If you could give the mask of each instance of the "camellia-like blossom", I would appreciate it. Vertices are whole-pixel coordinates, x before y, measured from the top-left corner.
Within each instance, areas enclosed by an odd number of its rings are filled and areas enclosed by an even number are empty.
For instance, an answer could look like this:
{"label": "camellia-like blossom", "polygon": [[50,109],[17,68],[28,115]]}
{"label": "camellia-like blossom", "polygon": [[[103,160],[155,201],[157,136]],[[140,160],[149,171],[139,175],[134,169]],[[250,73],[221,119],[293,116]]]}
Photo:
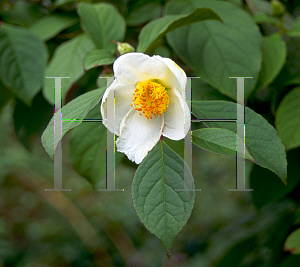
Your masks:
{"label": "camellia-like blossom", "polygon": [[[142,53],[128,53],[119,57],[114,63],[113,67],[115,79],[113,83],[107,88],[102,99],[101,108],[101,113],[104,125],[113,133],[119,136],[116,142],[117,150],[126,154],[129,159],[139,164],[160,139],[161,135],[173,140],[179,140],[184,138],[190,128],[191,116],[190,111],[184,98],[184,92],[187,80],[185,72],[174,62],[170,59],[157,56],[151,57]],[[115,100],[115,116],[114,129],[110,129],[109,123],[107,125],[107,99],[110,94],[114,94]]]}

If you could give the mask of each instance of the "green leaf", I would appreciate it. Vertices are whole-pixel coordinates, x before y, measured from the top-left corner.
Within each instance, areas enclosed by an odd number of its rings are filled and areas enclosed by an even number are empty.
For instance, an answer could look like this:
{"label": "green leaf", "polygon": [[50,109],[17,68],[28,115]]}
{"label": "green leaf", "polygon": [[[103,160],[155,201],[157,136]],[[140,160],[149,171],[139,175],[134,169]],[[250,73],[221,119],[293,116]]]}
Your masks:
{"label": "green leaf", "polygon": [[241,0],[224,0],[222,1],[227,1],[232,3],[241,7],[243,6],[243,1]]}
{"label": "green leaf", "polygon": [[213,11],[207,8],[197,8],[192,12],[188,14],[178,15],[168,15],[158,19],[152,21],[143,28],[139,36],[139,41],[137,51],[141,52],[145,52],[155,41],[165,35],[165,34],[174,30],[193,23],[206,20],[217,20],[222,21],[218,15]]}
{"label": "green leaf", "polygon": [[108,50],[104,49],[93,49],[87,53],[84,59],[84,68],[87,70],[92,68],[95,67],[103,65],[108,65],[112,64],[115,60],[115,58]]}
{"label": "green leaf", "polygon": [[[292,226],[293,216],[295,210],[295,206],[290,200],[277,203],[271,203],[258,212],[252,213],[247,213],[247,216],[238,219],[215,232],[210,239],[209,248],[206,250],[213,260],[212,264],[203,266],[233,267],[240,266],[257,267],[268,266],[276,267],[282,259],[282,245],[291,226]],[[267,249],[272,256],[267,257],[260,257]],[[246,246],[249,250],[244,250]],[[295,267],[295,265],[291,265],[290,267]]]}
{"label": "green leaf", "polygon": [[[85,118],[89,111],[99,103],[106,88],[101,88],[89,92],[82,95],[78,97],[64,106],[62,108],[62,139],[66,133],[73,128],[81,124],[81,120]],[[56,139],[54,145],[54,115],[42,135],[42,143],[46,151],[53,161],[54,152],[58,144],[61,139]],[[63,121],[67,119],[69,121]],[[60,111],[57,112],[59,115]]]}
{"label": "green leaf", "polygon": [[284,66],[278,76],[274,82],[278,88],[287,86],[285,85],[294,84],[300,84],[300,48],[299,50],[300,44],[300,37],[296,37],[294,38],[290,37],[286,37],[287,51],[287,57],[286,62]]}
{"label": "green leaf", "polygon": [[126,26],[125,20],[124,19],[113,5],[104,3],[91,4],[89,3],[80,2],[78,5],[78,13],[80,17],[82,28],[91,38],[94,42],[97,48],[102,49],[107,49],[113,53],[116,49],[116,45],[110,41],[112,39],[116,41],[122,41],[124,37]]}
{"label": "green leaf", "polygon": [[295,21],[293,25],[291,30],[286,33],[288,36],[295,37],[300,37],[300,17],[298,17]]}
{"label": "green leaf", "polygon": [[161,46],[157,46],[154,50],[154,54],[153,52],[154,55],[158,55],[162,57],[172,58],[171,57],[170,49],[163,45],[159,45]]}
{"label": "green leaf", "polygon": [[63,5],[72,3],[76,0],[56,0],[53,5],[54,8],[57,8]]}
{"label": "green leaf", "polygon": [[26,29],[10,26],[12,25],[3,24],[0,28],[0,76],[3,83],[8,87],[23,101],[28,104],[30,104],[33,98],[41,88],[48,56],[46,47],[42,41]]}
{"label": "green leaf", "polygon": [[285,42],[283,41],[278,33],[263,38],[262,47],[263,54],[262,67],[259,78],[258,84],[257,86],[258,90],[262,89],[268,86],[276,77],[282,68],[285,62],[286,58],[286,51]]}
{"label": "green leaf", "polygon": [[31,32],[38,36],[40,38],[45,41],[50,39],[56,35],[63,30],[75,24],[78,20],[73,18],[62,16],[54,15],[50,15],[42,18],[35,23],[29,28]]}
{"label": "green leaf", "polygon": [[281,199],[289,193],[295,189],[300,180],[299,171],[299,166],[300,158],[299,149],[287,151],[287,159],[288,163],[287,170],[287,184],[286,186],[279,180],[275,174],[267,169],[261,167],[257,165],[253,166],[250,175],[250,188],[255,190],[251,192],[252,194],[253,202],[255,206],[259,209],[265,205],[273,201],[277,201]]}
{"label": "green leaf", "polygon": [[255,9],[258,13],[258,14],[263,13],[268,15],[272,15],[272,10],[271,3],[267,1],[255,0],[250,1],[252,2]]}
{"label": "green leaf", "polygon": [[[220,128],[205,128],[193,131],[192,132],[192,142],[199,147],[209,151],[214,152],[219,154],[223,154],[232,156],[236,156],[237,150],[237,144],[241,143],[243,147],[244,140],[240,139],[235,133],[229,130]],[[249,153],[247,147],[245,150],[245,158],[254,161],[253,157]],[[244,154],[238,156],[243,158]],[[237,137],[239,141],[237,143]]]}
{"label": "green leaf", "polygon": [[231,99],[223,94],[222,94],[216,89],[212,87],[208,84],[203,82],[203,80],[201,79],[192,79],[192,94],[193,101],[198,100],[226,100],[230,101]]}
{"label": "green leaf", "polygon": [[262,13],[259,13],[254,16],[254,21],[258,24],[266,23],[270,23],[270,24],[275,26],[279,26],[279,20],[276,18],[266,14]]}
{"label": "green leaf", "polygon": [[296,87],[285,96],[281,102],[276,112],[275,120],[276,128],[280,137],[287,150],[293,148],[300,146],[300,91],[300,87]]}
{"label": "green leaf", "polygon": [[296,210],[295,217],[295,224],[300,224],[300,207]]}
{"label": "green leaf", "polygon": [[300,254],[300,228],[296,230],[289,235],[284,245],[284,250],[287,251],[291,252],[293,254]]}
{"label": "green leaf", "polygon": [[4,2],[1,2],[1,8],[0,12],[1,16],[1,21],[5,21],[7,23],[24,27],[29,27],[33,24],[48,11],[47,10],[44,6],[35,4],[29,1],[18,1],[8,5],[4,5],[3,6]]}
{"label": "green leaf", "polygon": [[[46,70],[46,77],[71,77],[62,79],[62,97],[64,100],[64,97],[73,83],[77,80],[84,74],[83,61],[85,54],[89,51],[94,48],[94,43],[84,34],[82,34],[60,45],[55,51],[52,59]],[[52,104],[54,103],[54,79],[48,78],[44,78],[44,84],[43,93],[45,98]]]}
{"label": "green leaf", "polygon": [[[247,107],[245,109],[245,145],[249,153],[253,157],[257,164],[272,171],[280,177],[282,181],[286,184],[287,174],[287,165],[285,149],[275,129],[260,115]],[[200,119],[229,119],[236,120],[237,116],[237,104],[232,102],[224,101],[192,101],[192,114]],[[237,127],[235,122],[203,122],[207,127],[214,128],[224,128],[236,133]]]}
{"label": "green leaf", "polygon": [[0,113],[2,109],[5,106],[9,99],[13,96],[10,90],[4,86],[1,82],[1,79],[0,82],[0,90],[1,94],[0,103]]}
{"label": "green leaf", "polygon": [[280,265],[279,267],[287,267],[296,266],[300,266],[300,255],[291,255],[287,257],[286,257]]}
{"label": "green leaf", "polygon": [[16,136],[23,145],[23,146],[29,150],[31,150],[35,139],[36,141],[36,137],[41,136],[42,132],[47,126],[49,120],[53,115],[53,106],[48,103],[44,98],[41,92],[39,92],[32,101],[31,106],[28,106],[21,101],[16,98],[14,107],[13,116],[13,121],[14,131]]}
{"label": "green leaf", "polygon": [[161,5],[157,2],[149,2],[144,5],[140,7],[136,8],[130,12],[126,19],[128,26],[138,26],[146,22],[156,18],[160,16],[161,12]]}
{"label": "green leaf", "polygon": [[163,137],[163,141],[183,159],[184,159],[184,139],[180,140],[172,140],[166,137]]}
{"label": "green leaf", "polygon": [[190,12],[197,8],[210,8],[220,16],[223,22],[210,20],[189,25],[171,32],[167,34],[167,41],[183,61],[187,64],[207,83],[229,97],[236,99],[236,80],[228,77],[253,77],[253,79],[248,79],[245,85],[245,97],[247,98],[255,86],[261,65],[262,57],[260,48],[261,44],[261,35],[259,30],[250,15],[235,5],[227,2],[213,1],[192,0],[188,2],[181,0],[176,1],[170,1],[166,6],[166,14],[174,14]]}
{"label": "green leaf", "polygon": [[[139,166],[134,177],[132,187],[132,194],[134,207],[141,221],[149,231],[157,236],[160,240],[169,254],[173,241],[186,223],[190,215],[193,208],[195,193],[194,191],[175,191],[175,189],[182,189],[184,185],[184,161],[172,150],[164,142],[159,142],[148,154]],[[189,171],[189,179],[193,179],[192,175]]]}
{"label": "green leaf", "polygon": [[[70,156],[73,163],[74,167],[77,172],[88,180],[94,187],[98,188],[97,186],[106,173],[106,135],[107,129],[100,120],[99,122],[85,122],[73,130],[70,141]],[[99,104],[87,115],[86,119],[101,119]],[[117,152],[115,154],[115,160],[116,166],[124,156],[124,154]]]}

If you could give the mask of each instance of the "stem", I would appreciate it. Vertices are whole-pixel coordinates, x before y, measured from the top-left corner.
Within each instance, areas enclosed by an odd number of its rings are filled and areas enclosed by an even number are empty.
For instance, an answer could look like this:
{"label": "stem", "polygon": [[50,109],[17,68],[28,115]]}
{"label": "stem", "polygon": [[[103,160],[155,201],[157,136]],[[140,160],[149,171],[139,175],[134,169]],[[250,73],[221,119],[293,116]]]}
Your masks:
{"label": "stem", "polygon": [[112,42],[118,45],[120,43],[112,39],[110,39],[110,42]]}
{"label": "stem", "polygon": [[255,16],[257,13],[256,9],[251,0],[245,0],[246,3],[252,14],[253,15]]}
{"label": "stem", "polygon": [[74,37],[83,32],[81,29],[70,33],[62,34],[57,35],[57,38],[62,39],[70,39]]}
{"label": "stem", "polygon": [[[119,42],[118,42],[112,39],[110,39],[110,42],[114,43],[118,45],[121,43]],[[117,51],[119,50],[116,50],[116,54],[118,58],[120,55],[121,54]]]}
{"label": "stem", "polygon": [[283,17],[282,15],[279,19],[280,24],[279,25],[280,30],[279,33],[281,34],[283,34],[288,31],[286,29],[284,26],[283,21]]}

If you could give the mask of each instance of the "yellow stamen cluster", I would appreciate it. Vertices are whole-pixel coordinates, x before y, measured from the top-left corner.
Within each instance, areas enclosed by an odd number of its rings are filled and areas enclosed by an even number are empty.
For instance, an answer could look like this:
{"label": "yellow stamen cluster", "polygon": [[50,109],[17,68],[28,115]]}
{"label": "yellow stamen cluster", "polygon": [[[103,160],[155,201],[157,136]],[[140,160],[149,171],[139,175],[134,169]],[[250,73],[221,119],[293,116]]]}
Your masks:
{"label": "yellow stamen cluster", "polygon": [[169,97],[165,88],[160,83],[149,81],[143,82],[138,83],[134,92],[133,97],[133,101],[131,106],[135,106],[135,110],[140,111],[140,115],[144,114],[147,119],[152,119],[152,116],[162,116],[162,113],[166,111],[169,103]]}

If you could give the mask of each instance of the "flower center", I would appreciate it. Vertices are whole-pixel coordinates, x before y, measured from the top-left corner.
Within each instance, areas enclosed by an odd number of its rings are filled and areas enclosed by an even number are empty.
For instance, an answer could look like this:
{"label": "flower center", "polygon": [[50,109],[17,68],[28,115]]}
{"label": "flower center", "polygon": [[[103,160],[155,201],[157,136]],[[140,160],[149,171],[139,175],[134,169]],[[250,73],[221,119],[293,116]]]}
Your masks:
{"label": "flower center", "polygon": [[133,97],[133,101],[131,106],[135,106],[135,110],[140,111],[140,115],[144,114],[147,119],[152,119],[152,115],[157,116],[159,115],[162,116],[162,113],[166,111],[169,103],[169,97],[165,88],[160,83],[149,81],[143,82],[138,83],[134,92]]}

